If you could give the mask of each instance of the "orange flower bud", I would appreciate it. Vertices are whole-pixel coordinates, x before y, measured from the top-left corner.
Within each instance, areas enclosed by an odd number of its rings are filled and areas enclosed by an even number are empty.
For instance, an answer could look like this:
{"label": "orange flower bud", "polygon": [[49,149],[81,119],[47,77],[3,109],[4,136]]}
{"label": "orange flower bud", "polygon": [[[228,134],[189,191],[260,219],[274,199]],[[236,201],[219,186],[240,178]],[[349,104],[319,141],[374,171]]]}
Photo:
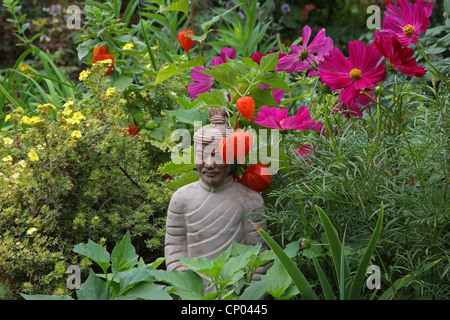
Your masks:
{"label": "orange flower bud", "polygon": [[244,184],[248,186],[252,189],[259,192],[266,190],[270,187],[271,177],[270,169],[266,165],[259,163],[255,164],[252,164],[248,166],[243,175],[242,180]]}
{"label": "orange flower bud", "polygon": [[194,32],[191,30],[185,30],[187,31],[182,31],[178,33],[178,41],[186,53],[193,47],[195,41],[189,37],[186,36],[186,34],[190,34],[194,35]]}
{"label": "orange flower bud", "polygon": [[236,101],[237,111],[238,109],[239,113],[250,121],[255,109],[255,104],[253,98],[252,98],[248,96],[243,96]]}

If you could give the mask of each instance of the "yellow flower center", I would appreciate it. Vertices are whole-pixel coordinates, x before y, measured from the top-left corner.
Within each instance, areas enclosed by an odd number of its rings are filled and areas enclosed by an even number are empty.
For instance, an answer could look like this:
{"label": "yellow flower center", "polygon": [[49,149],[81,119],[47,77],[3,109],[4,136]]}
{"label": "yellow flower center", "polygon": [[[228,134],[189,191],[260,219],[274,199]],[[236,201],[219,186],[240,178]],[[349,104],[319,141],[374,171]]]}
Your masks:
{"label": "yellow flower center", "polygon": [[413,26],[409,24],[403,27],[403,32],[406,36],[411,37],[414,33],[415,30]]}
{"label": "yellow flower center", "polygon": [[281,124],[282,124],[284,120],[282,120],[279,122],[281,126]]}
{"label": "yellow flower center", "polygon": [[362,74],[360,70],[355,68],[356,69],[352,69],[349,74],[352,79],[355,80],[359,80],[361,78]]}

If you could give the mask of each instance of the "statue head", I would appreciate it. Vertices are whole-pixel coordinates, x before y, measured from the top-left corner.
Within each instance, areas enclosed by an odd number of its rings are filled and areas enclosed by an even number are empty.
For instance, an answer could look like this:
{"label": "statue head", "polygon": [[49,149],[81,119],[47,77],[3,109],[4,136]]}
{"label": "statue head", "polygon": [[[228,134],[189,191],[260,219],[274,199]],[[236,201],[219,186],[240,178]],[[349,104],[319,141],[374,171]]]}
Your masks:
{"label": "statue head", "polygon": [[233,132],[230,126],[228,126],[226,112],[222,107],[219,111],[215,108],[210,108],[208,111],[211,119],[211,123],[199,129],[194,135],[194,143],[195,161],[200,179],[207,184],[214,187],[220,186],[231,172],[232,165],[230,164],[225,165],[219,151],[219,142]]}

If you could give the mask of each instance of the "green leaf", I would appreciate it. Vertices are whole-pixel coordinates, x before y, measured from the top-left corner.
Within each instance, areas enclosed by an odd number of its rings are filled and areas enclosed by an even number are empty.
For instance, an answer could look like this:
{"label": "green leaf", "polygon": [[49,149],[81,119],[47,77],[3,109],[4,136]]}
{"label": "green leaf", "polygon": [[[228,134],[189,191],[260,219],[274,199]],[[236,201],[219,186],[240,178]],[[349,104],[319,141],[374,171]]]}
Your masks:
{"label": "green leaf", "polygon": [[80,289],[76,291],[77,296],[78,300],[106,300],[107,294],[107,283],[99,278],[91,269],[88,279],[82,284]]}
{"label": "green leaf", "polygon": [[190,68],[192,68],[203,65],[205,62],[205,58],[199,56],[194,59],[187,62],[181,64],[177,66],[175,63],[170,65],[167,67],[160,70],[157,74],[157,76],[154,83],[155,85],[164,81],[184,70]]}
{"label": "green leaf", "polygon": [[120,281],[120,293],[124,293],[133,287],[138,283],[144,281],[151,281],[156,280],[154,276],[147,271],[151,269],[147,266],[143,266],[138,268],[120,272],[116,276]]}
{"label": "green leaf", "polygon": [[266,274],[261,276],[261,280],[278,280],[278,282],[272,285],[267,289],[267,293],[271,295],[274,299],[279,300],[282,296],[284,291],[293,283],[291,278],[284,267],[283,267],[281,263],[278,259],[274,261],[272,266],[267,270]]}
{"label": "green leaf", "polygon": [[121,91],[125,90],[133,81],[133,77],[126,75],[121,75],[116,79],[114,80],[111,86],[112,86]]}
{"label": "green leaf", "polygon": [[134,266],[138,264],[138,255],[136,254],[134,246],[131,244],[131,240],[129,230],[124,237],[118,245],[116,245],[112,252],[111,256],[112,268],[113,274],[115,275],[119,272],[127,269]]}
{"label": "green leaf", "polygon": [[318,298],[312,289],[310,285],[302,273],[294,262],[290,259],[279,245],[261,228],[254,224],[257,230],[266,242],[274,252],[276,256],[286,270],[289,275],[298,289],[303,298],[307,300],[317,300]]}
{"label": "green leaf", "polygon": [[193,126],[194,126],[195,122],[197,121],[201,121],[203,126],[204,124],[205,126],[208,120],[208,115],[207,111],[199,109],[185,109],[181,107],[175,110],[163,110],[170,116],[175,117],[176,121],[179,122],[189,124]]}
{"label": "green leaf", "polygon": [[376,226],[373,234],[368,246],[365,251],[363,257],[360,262],[356,273],[354,277],[350,292],[349,299],[354,300],[360,298],[362,287],[366,277],[367,267],[368,267],[377,243],[379,236],[381,232],[383,219],[383,206],[381,206],[380,212]]}
{"label": "green leaf", "polygon": [[277,64],[279,55],[279,51],[278,53],[273,53],[262,57],[260,61],[260,70],[263,72],[275,71],[274,70]]}
{"label": "green leaf", "polygon": [[176,291],[175,293],[180,296],[184,300],[200,300],[204,295],[203,280],[198,274],[191,270],[187,270],[186,272],[182,272],[175,270],[170,271],[162,270],[152,270],[148,272],[151,272],[158,281],[162,281],[168,283],[174,287]]}
{"label": "green leaf", "polygon": [[289,92],[293,91],[290,88],[282,78],[277,75],[273,73],[266,73],[261,77],[260,82],[265,85],[270,85],[272,89],[273,88],[281,89],[285,91],[285,92]]}
{"label": "green leaf", "polygon": [[195,182],[199,180],[199,176],[197,170],[192,170],[194,171],[189,171],[182,175],[177,177],[173,180],[167,183],[168,187],[176,189],[180,188],[185,185]]}
{"label": "green leaf", "polygon": [[221,270],[220,266],[215,264],[213,260],[202,257],[198,257],[200,258],[179,258],[180,262],[185,266],[191,270],[200,273],[204,274],[216,280]]}
{"label": "green leaf", "polygon": [[210,29],[213,24],[217,22],[226,15],[240,6],[242,4],[238,4],[238,5],[226,11],[219,15],[215,16],[211,19],[208,21],[202,24],[201,27],[204,32],[206,32]]}
{"label": "green leaf", "polygon": [[203,104],[207,107],[211,107],[220,108],[227,105],[227,100],[223,92],[217,89],[214,89],[210,92],[203,93],[198,95],[198,99],[203,102]]}
{"label": "green leaf", "polygon": [[313,255],[313,260],[315,268],[319,278],[324,295],[327,300],[336,300],[336,298],[330,285],[328,279],[327,279],[323,270],[317,261],[317,260]]}
{"label": "green leaf", "polygon": [[[333,260],[337,278],[339,279],[343,278],[344,283],[339,283],[340,287],[345,288],[348,282],[351,280],[349,267],[345,255],[341,254],[342,249],[342,245],[338,237],[337,231],[332,224],[328,217],[320,207],[316,206],[316,210],[317,209],[328,240],[331,253]],[[340,272],[342,268],[342,273]],[[343,299],[345,297],[340,297]]]}
{"label": "green leaf", "polygon": [[110,254],[102,247],[97,244],[90,239],[87,244],[79,244],[74,247],[73,252],[81,254],[91,259],[99,265],[102,269],[105,274],[110,266]]}
{"label": "green leaf", "polygon": [[150,282],[140,282],[133,287],[125,296],[118,296],[117,299],[120,300],[136,300],[140,299],[149,300],[172,300],[172,298],[167,292],[164,286],[160,285]]}
{"label": "green leaf", "polygon": [[246,288],[242,295],[239,298],[239,300],[259,300],[269,287],[280,281],[276,280],[272,279],[273,280],[263,280],[252,283],[248,288]]}
{"label": "green leaf", "polygon": [[183,0],[173,3],[169,6],[165,6],[161,5],[159,10],[158,13],[162,13],[168,11],[179,11],[184,12],[187,16],[189,7],[189,1],[187,0]]}

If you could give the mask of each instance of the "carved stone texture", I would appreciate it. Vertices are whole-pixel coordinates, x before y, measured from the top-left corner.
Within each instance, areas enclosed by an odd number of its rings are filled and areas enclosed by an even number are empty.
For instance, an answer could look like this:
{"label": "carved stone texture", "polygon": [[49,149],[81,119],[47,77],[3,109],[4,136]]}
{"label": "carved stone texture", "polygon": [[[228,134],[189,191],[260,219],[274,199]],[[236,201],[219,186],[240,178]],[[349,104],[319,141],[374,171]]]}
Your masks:
{"label": "carved stone texture", "polygon": [[266,230],[266,223],[261,214],[264,210],[264,202],[262,197],[259,193],[233,179],[232,164],[224,165],[218,151],[218,146],[221,139],[225,138],[233,131],[227,124],[225,109],[218,110],[214,108],[209,108],[211,123],[199,129],[194,135],[194,146],[197,169],[200,177],[199,181],[186,185],[175,192],[169,204],[166,226],[165,255],[171,254],[166,260],[167,270],[175,270],[184,271],[188,269],[180,264],[179,257],[193,258],[204,257],[213,260],[229,247],[234,239],[238,243],[249,245],[255,245],[264,241],[249,220],[254,222]]}

